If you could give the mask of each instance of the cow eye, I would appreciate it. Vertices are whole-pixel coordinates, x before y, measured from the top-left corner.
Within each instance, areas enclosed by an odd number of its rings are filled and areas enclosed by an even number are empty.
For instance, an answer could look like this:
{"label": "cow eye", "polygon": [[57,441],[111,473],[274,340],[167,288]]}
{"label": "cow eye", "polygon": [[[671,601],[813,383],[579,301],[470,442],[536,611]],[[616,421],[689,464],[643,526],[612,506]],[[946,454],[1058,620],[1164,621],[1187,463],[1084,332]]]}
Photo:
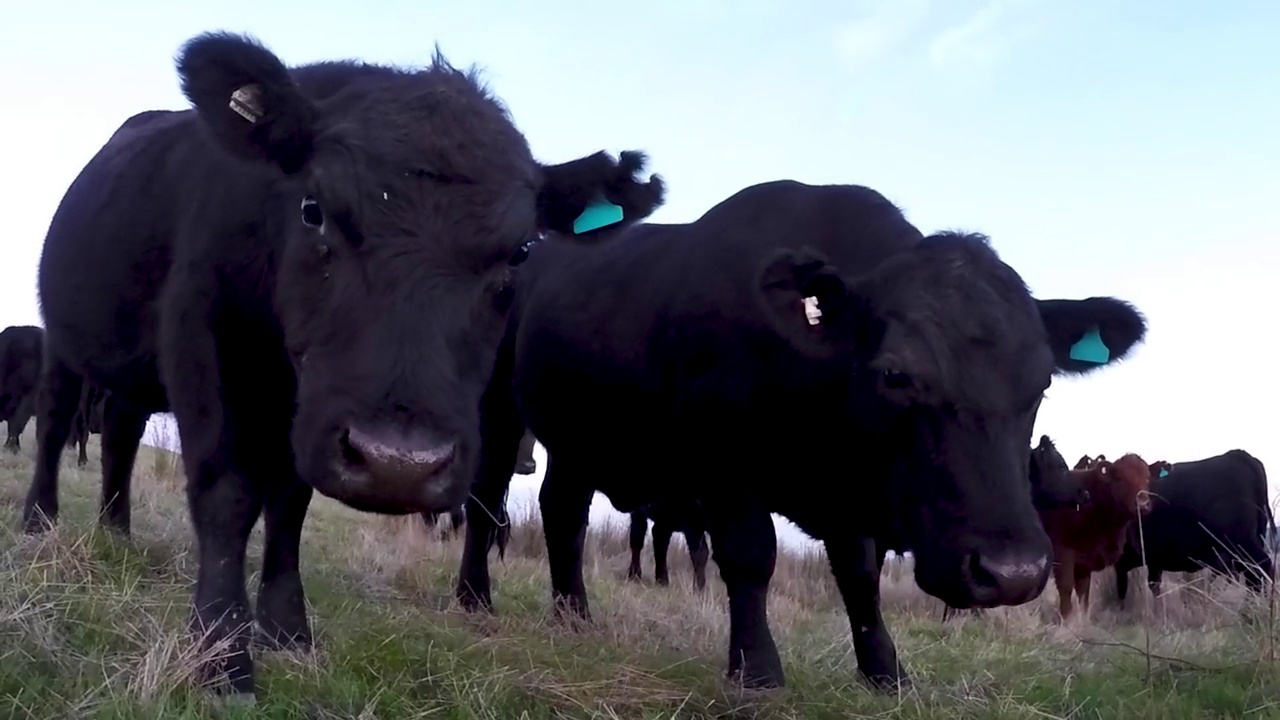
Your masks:
{"label": "cow eye", "polygon": [[319,204],[314,198],[308,196],[303,199],[301,205],[301,212],[303,223],[310,227],[319,229],[323,227],[324,223],[324,216]]}
{"label": "cow eye", "polygon": [[521,264],[526,261],[533,246],[543,239],[539,236],[535,236],[518,247],[512,254],[506,263],[513,267]]}
{"label": "cow eye", "polygon": [[886,388],[894,390],[903,390],[911,387],[912,383],[910,376],[905,373],[892,369],[888,369],[883,372],[882,377],[883,382]]}

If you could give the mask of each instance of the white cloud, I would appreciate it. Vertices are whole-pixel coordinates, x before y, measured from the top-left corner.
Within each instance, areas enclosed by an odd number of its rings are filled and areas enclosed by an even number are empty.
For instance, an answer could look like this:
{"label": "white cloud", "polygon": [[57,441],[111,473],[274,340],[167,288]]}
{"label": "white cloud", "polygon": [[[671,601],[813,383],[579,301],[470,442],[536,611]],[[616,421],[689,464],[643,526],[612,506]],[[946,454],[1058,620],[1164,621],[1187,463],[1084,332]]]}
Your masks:
{"label": "white cloud", "polygon": [[1029,17],[1026,11],[1039,4],[1039,0],[988,0],[962,21],[938,33],[928,47],[927,56],[934,65],[951,70],[978,72],[987,70],[1006,57],[1016,42],[1026,38],[1039,24],[1034,17]]}
{"label": "white cloud", "polygon": [[870,0],[859,4],[869,11],[862,18],[842,25],[836,30],[836,51],[841,60],[851,68],[859,68],[887,51],[900,42],[923,22],[928,14],[929,6],[928,0]]}

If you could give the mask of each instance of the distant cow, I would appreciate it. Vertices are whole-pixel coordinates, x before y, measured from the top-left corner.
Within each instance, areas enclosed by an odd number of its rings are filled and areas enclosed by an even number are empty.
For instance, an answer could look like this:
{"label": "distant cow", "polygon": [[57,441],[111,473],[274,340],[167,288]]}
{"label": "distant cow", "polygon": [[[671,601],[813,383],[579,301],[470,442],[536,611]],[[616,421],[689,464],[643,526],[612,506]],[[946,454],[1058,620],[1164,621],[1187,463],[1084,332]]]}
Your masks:
{"label": "distant cow", "polygon": [[1096,466],[1107,461],[1105,455],[1099,455],[1095,457],[1091,457],[1086,454],[1079,459],[1074,467],[1075,470],[1085,470]]}
{"label": "distant cow", "polygon": [[709,556],[709,548],[706,536],[706,522],[700,507],[695,503],[655,502],[630,513],[630,530],[629,535],[631,558],[628,574],[629,579],[638,580],[642,579],[641,556],[650,519],[653,523],[654,578],[657,584],[664,586],[669,584],[668,560],[670,540],[675,531],[684,535],[693,567],[695,587],[700,591],[706,588],[706,567]]}
{"label": "distant cow", "polygon": [[15,454],[20,451],[20,438],[35,410],[35,403],[42,359],[44,330],[37,326],[9,326],[0,332],[0,421],[7,423],[8,436],[3,448]]}
{"label": "distant cow", "polygon": [[206,644],[230,640],[230,647],[201,669],[219,690],[251,694],[255,683],[244,623],[251,616],[245,586],[245,545],[259,515],[265,514],[265,545],[256,612],[261,634],[271,646],[308,647],[312,641],[298,565],[299,538],[313,489],[360,510],[395,514],[455,508],[465,501],[479,460],[479,401],[494,364],[518,269],[530,241],[551,230],[593,242],[649,215],[663,200],[662,182],[635,178],[647,161],[641,152],[623,152],[617,161],[602,152],[558,165],[539,164],[506,110],[481,84],[475,72],[456,70],[439,53],[426,68],[410,69],[343,61],[289,67],[255,40],[227,33],[206,33],[186,42],[176,59],[182,90],[195,109],[143,112],[125,121],[69,187],[52,220],[39,265],[38,289],[48,339],[41,397],[38,461],[23,517],[27,531],[38,532],[57,515],[57,455],[68,439],[84,376],[112,394],[103,436],[104,498],[104,524],[128,532],[128,478],[148,415],[171,410],[178,424],[199,557],[193,619]]}
{"label": "distant cow", "polygon": [[103,421],[108,394],[87,381],[82,381],[81,396],[72,424],[72,429],[69,435],[68,448],[78,445],[79,451],[77,461],[78,467],[84,467],[88,464],[87,449],[87,442],[90,435],[102,433]]}
{"label": "distant cow", "polygon": [[1058,508],[1039,511],[1044,528],[1053,542],[1053,566],[1055,583],[1058,592],[1060,617],[1065,620],[1072,614],[1072,593],[1078,596],[1081,612],[1088,612],[1092,574],[1115,564],[1121,555],[1127,529],[1138,515],[1149,511],[1151,504],[1149,489],[1149,470],[1146,462],[1136,454],[1128,453],[1113,462],[1103,460],[1084,470],[1071,470],[1070,475],[1078,479],[1089,494],[1089,502],[1076,508]]}
{"label": "distant cow", "polygon": [[590,619],[581,563],[592,492],[599,491],[622,513],[656,501],[699,501],[706,515],[713,553],[729,596],[729,675],[752,687],[781,686],[785,678],[767,620],[766,599],[777,553],[772,511],[823,542],[848,612],[859,669],[878,688],[894,687],[904,675],[879,611],[876,538],[890,532],[914,549],[914,577],[924,591],[960,608],[1021,604],[1039,595],[1048,580],[1050,546],[1032,505],[1027,475],[1030,436],[1043,393],[1054,375],[1086,373],[1124,357],[1145,333],[1145,320],[1129,304],[1110,298],[1037,301],[980,234],[945,232],[925,237],[884,196],[866,187],[777,181],[746,187],[688,224],[643,224],[590,249],[554,236],[530,248],[492,384],[482,407],[483,459],[468,511],[468,534],[457,590],[464,608],[492,608],[484,539],[489,526],[480,508],[506,491],[521,434],[527,425],[549,453],[540,498],[556,610]]}
{"label": "distant cow", "polygon": [[1206,568],[1220,574],[1239,576],[1253,590],[1263,589],[1263,580],[1273,578],[1273,564],[1266,545],[1266,538],[1275,532],[1264,465],[1245,450],[1234,449],[1206,459],[1172,464],[1161,461],[1150,465],[1152,508],[1140,525],[1130,526],[1123,554],[1116,564],[1116,584],[1120,602],[1124,603],[1128,587],[1128,571],[1142,566],[1145,553],[1149,586],[1154,596],[1160,596],[1163,572],[1193,572]]}
{"label": "distant cow", "polygon": [[[499,559],[505,559],[505,553],[510,537],[510,517],[504,500],[498,507],[498,519],[494,539],[498,552]],[[465,523],[465,509],[460,507],[447,511],[450,523],[450,527],[441,534],[450,539],[455,538]],[[446,512],[424,512],[419,514],[423,525],[430,531],[438,527],[440,518]]]}

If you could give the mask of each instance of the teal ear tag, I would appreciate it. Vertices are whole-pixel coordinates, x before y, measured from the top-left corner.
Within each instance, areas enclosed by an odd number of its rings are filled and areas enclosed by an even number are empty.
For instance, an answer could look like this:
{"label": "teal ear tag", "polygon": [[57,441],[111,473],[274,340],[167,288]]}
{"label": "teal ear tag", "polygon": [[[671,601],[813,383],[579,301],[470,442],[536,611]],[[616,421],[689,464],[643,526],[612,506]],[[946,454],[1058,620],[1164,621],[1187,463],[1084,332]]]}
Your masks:
{"label": "teal ear tag", "polygon": [[1098,328],[1093,328],[1070,348],[1069,358],[1073,360],[1098,364],[1104,364],[1108,362],[1111,353],[1100,336]]}
{"label": "teal ear tag", "polygon": [[622,207],[604,199],[600,199],[586,207],[582,213],[573,223],[573,230],[575,234],[581,234],[621,222],[624,218],[624,212]]}
{"label": "teal ear tag", "polygon": [[1165,477],[1169,475],[1169,472],[1167,468],[1162,468],[1159,474],[1159,477]]}

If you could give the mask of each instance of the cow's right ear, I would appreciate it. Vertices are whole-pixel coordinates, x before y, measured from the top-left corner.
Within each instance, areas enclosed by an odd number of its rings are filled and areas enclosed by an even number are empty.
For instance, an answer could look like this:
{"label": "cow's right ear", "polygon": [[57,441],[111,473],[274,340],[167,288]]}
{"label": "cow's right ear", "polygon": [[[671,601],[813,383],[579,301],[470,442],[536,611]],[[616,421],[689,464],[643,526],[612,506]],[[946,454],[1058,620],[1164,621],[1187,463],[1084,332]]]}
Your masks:
{"label": "cow's right ear", "polygon": [[180,51],[176,63],[182,90],[221,146],[230,154],[240,158],[274,163],[286,174],[296,173],[306,165],[313,153],[318,112],[313,103],[302,94],[283,62],[256,40],[248,36],[222,32],[212,32],[199,35],[187,41]]}
{"label": "cow's right ear", "polygon": [[759,270],[759,296],[765,316],[774,330],[804,354],[817,358],[830,358],[853,348],[857,338],[857,325],[864,307],[860,298],[852,292],[836,270],[815,250],[805,248],[798,251],[788,249],[780,250],[765,260]]}

